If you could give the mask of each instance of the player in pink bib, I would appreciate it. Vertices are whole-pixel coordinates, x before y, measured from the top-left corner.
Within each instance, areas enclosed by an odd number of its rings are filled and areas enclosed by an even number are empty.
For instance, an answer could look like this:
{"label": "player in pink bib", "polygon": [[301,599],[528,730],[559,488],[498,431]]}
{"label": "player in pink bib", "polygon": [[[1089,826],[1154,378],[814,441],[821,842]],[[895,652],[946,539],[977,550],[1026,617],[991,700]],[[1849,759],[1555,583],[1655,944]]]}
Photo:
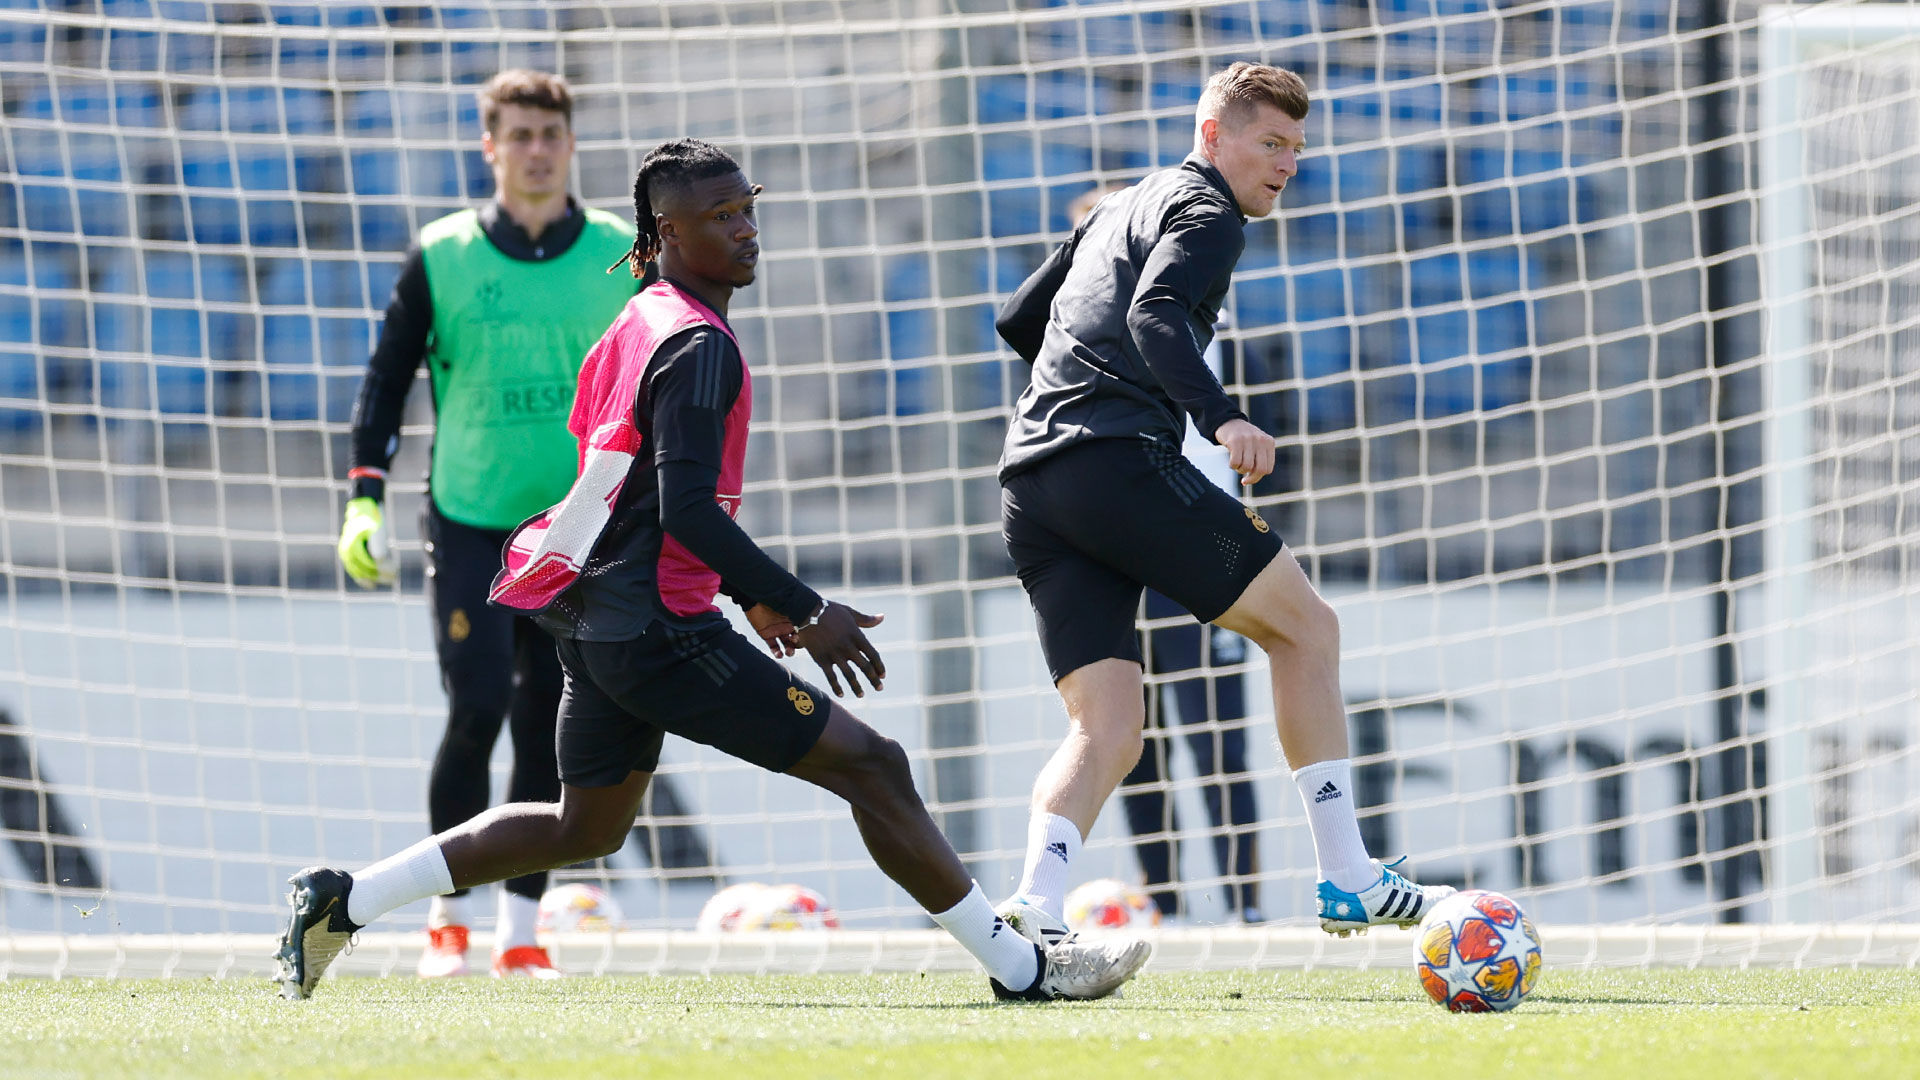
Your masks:
{"label": "player in pink bib", "polygon": [[905,752],[736,632],[712,604],[717,591],[733,597],[775,657],[806,650],[822,668],[835,695],[881,688],[885,666],[862,630],[881,621],[821,598],[763,552],[736,524],[751,408],[751,380],[725,316],[733,291],[753,282],[760,248],[753,206],[759,191],[725,152],[698,140],[677,140],[649,153],[636,178],[636,265],[657,257],[662,280],[634,298],[584,362],[571,423],[582,451],[580,476],[564,502],[517,529],[493,592],[495,602],[531,613],[555,635],[567,682],[559,717],[560,803],[504,805],[356,873],[314,866],[293,877],[292,914],[279,951],[283,994],[304,998],[357,929],[380,915],[422,897],[611,854],[627,837],[669,732],[815,784],[847,800],[873,860],[982,963],[997,997],[1034,1000],[1105,997],[1146,961],[1148,943],[1119,937],[1030,943],[1003,925],[918,798]]}

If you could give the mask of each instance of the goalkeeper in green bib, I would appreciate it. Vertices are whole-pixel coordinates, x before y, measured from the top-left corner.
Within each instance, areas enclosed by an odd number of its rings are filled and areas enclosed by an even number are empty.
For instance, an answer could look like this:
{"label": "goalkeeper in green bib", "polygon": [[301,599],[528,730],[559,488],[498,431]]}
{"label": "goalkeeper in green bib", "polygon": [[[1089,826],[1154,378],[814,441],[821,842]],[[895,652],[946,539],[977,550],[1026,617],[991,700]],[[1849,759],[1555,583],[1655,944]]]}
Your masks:
{"label": "goalkeeper in green bib", "polygon": [[[349,495],[338,553],[344,569],[357,584],[372,587],[395,579],[383,507],[387,472],[396,450],[406,397],[423,362],[431,385],[435,423],[422,532],[427,552],[427,590],[448,710],[447,725],[430,776],[428,802],[431,830],[441,833],[488,809],[490,753],[504,724],[509,729],[514,755],[507,801],[557,801],[561,790],[555,755],[555,724],[563,679],[553,639],[532,620],[486,603],[505,540],[515,525],[565,498],[576,474],[576,444],[566,424],[582,359],[645,282],[604,269],[632,244],[634,228],[618,216],[579,206],[567,193],[574,143],[571,93],[564,78],[515,69],[493,77],[479,93],[484,155],[495,177],[496,197],[485,207],[443,217],[425,226],[402,268],[354,410]],[[535,873],[505,881],[499,900],[492,974],[550,977],[558,974],[534,937],[534,924],[547,875]],[[419,975],[465,975],[470,919],[465,890],[433,899]]]}

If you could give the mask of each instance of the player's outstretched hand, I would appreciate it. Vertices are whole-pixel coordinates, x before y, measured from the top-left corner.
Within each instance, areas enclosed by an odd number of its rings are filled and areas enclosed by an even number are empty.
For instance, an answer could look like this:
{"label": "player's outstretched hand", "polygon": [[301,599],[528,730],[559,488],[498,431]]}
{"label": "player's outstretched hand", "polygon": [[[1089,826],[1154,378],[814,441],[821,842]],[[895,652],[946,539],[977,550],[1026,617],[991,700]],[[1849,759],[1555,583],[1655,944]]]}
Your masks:
{"label": "player's outstretched hand", "polygon": [[1252,485],[1272,473],[1275,461],[1275,439],[1255,425],[1245,419],[1232,419],[1221,425],[1215,433],[1215,441],[1230,452],[1230,466],[1242,476],[1244,485]]}
{"label": "player's outstretched hand", "polygon": [[880,624],[885,616],[863,614],[842,604],[829,601],[814,623],[792,635],[795,641],[808,652],[825,674],[834,696],[845,696],[839,679],[843,676],[856,697],[865,697],[860,675],[864,675],[867,683],[876,691],[883,688],[885,666],[877,650],[862,631]]}
{"label": "player's outstretched hand", "polygon": [[775,657],[789,657],[797,654],[797,646],[794,637],[794,627],[791,620],[764,604],[755,604],[745,612],[745,616]]}

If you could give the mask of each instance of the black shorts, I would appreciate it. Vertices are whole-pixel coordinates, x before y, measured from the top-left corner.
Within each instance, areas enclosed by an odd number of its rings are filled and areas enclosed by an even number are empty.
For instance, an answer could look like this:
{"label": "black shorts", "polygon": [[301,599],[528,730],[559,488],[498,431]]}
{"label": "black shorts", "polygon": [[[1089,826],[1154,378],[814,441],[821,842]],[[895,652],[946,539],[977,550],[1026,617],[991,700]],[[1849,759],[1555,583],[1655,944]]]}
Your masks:
{"label": "black shorts", "polygon": [[1149,440],[1097,439],[1075,444],[1004,480],[1003,527],[1008,548],[1035,611],[1043,653],[1054,681],[1095,661],[1113,658],[1141,661],[1135,619],[1143,586],[1153,588],[1208,623],[1225,613],[1282,549],[1282,541],[1256,512],[1214,485],[1174,446]]}
{"label": "black shorts", "polygon": [[813,748],[825,726],[830,700],[820,690],[800,679],[724,621],[717,618],[710,624],[687,630],[656,622],[638,639],[609,642],[556,639],[566,682],[558,719],[557,748],[561,780],[575,787],[603,787],[623,783],[631,772],[656,770],[664,735],[670,732],[775,772],[786,772]]}

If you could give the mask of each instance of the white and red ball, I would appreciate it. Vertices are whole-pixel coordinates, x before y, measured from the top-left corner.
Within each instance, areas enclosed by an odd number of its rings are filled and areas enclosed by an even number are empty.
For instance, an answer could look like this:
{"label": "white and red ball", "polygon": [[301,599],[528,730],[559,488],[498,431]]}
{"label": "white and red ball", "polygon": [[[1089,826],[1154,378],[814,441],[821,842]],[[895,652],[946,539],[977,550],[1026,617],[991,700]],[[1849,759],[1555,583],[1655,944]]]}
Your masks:
{"label": "white and red ball", "polygon": [[1542,964],[1541,939],[1516,902],[1497,892],[1474,890],[1459,892],[1434,904],[1422,921],[1416,935],[1416,970],[1421,983],[1433,1001],[1455,1012],[1507,1011],[1515,1007],[1538,987]]}
{"label": "white and red ball", "polygon": [[1065,922],[1073,930],[1135,930],[1158,926],[1162,915],[1151,898],[1139,887],[1116,879],[1106,878],[1086,882],[1069,892],[1064,903]]}
{"label": "white and red ball", "polygon": [[782,884],[768,887],[760,895],[748,914],[746,922],[741,928],[780,931],[837,929],[840,924],[836,913],[820,893],[799,884]]}
{"label": "white and red ball", "polygon": [[540,900],[535,930],[543,933],[608,932],[619,929],[623,924],[623,914],[611,894],[597,885],[576,882],[556,886],[546,891]]}
{"label": "white and red ball", "polygon": [[763,882],[745,882],[728,886],[718,891],[704,904],[696,922],[696,930],[703,932],[729,932],[749,928],[746,924],[761,901],[762,894],[771,888]]}

